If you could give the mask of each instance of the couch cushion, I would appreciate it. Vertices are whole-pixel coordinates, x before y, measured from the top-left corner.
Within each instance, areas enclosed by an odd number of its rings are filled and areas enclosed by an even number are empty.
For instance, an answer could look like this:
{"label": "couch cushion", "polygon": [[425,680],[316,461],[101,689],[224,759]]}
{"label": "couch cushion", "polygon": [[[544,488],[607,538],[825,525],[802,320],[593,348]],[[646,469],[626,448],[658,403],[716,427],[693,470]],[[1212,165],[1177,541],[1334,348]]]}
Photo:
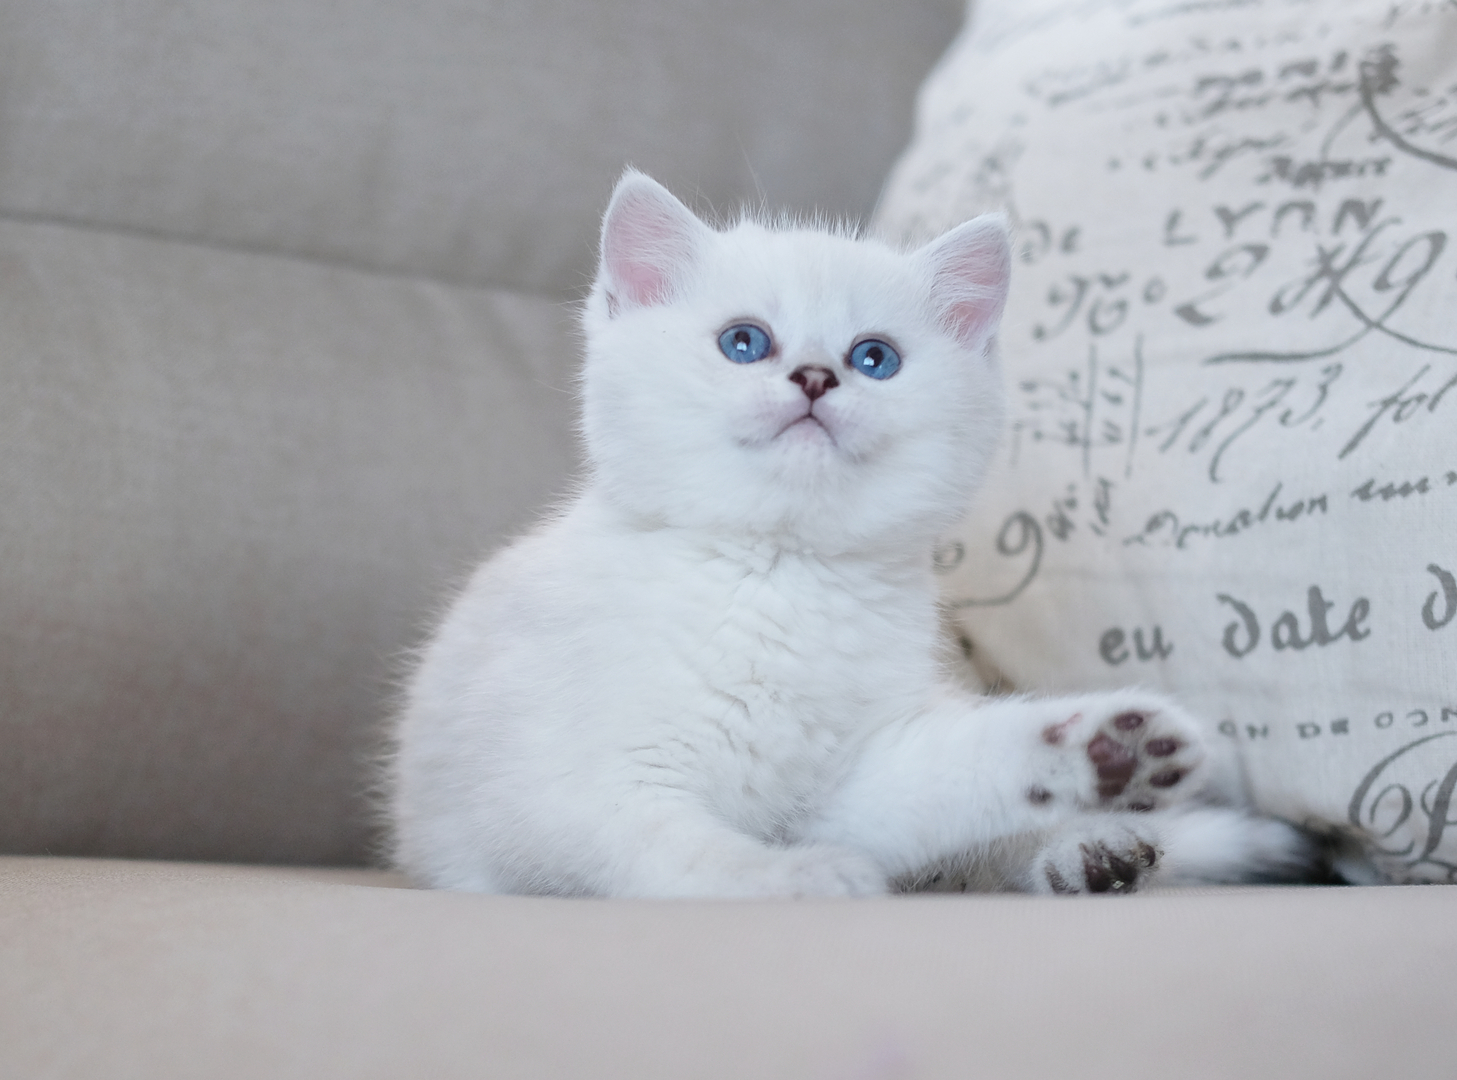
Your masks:
{"label": "couch cushion", "polygon": [[1449,888],[1276,889],[1077,900],[990,896],[767,903],[619,902],[479,896],[385,888],[393,879],[360,873],[0,858],[0,1074],[19,1077],[208,1078],[591,1077],[595,1079],[965,1080],[969,1077],[1110,1080],[1230,1080],[1234,1078],[1447,1080],[1455,1050],[1446,985],[1457,959],[1457,890]]}
{"label": "couch cushion", "polygon": [[454,580],[489,546],[526,522],[572,466],[573,311],[554,301],[51,225],[0,223],[0,507],[0,850],[297,861],[363,860],[369,853],[364,791],[393,676]]}
{"label": "couch cushion", "polygon": [[1201,712],[1251,797],[1264,811],[1347,838],[1372,861],[1359,872],[1404,880],[1457,881],[1457,838],[1448,809],[1457,778],[1457,287],[1457,6],[1353,0],[1169,5],[1160,0],[1081,6],[1054,0],[989,0],[927,87],[917,138],[887,192],[883,223],[903,233],[933,233],[990,204],[1007,204],[1020,216],[1019,259],[1001,338],[1012,408],[1009,436],[979,504],[939,553],[948,596],[979,656],[1024,690],[1159,683]]}
{"label": "couch cushion", "polygon": [[343,8],[329,0],[252,0],[245,4],[25,0],[0,6],[0,212],[96,223],[441,276],[482,285],[570,292],[583,286],[592,266],[597,222],[613,180],[629,162],[721,209],[746,200],[859,216],[869,212],[891,162],[908,135],[915,87],[959,22],[961,0],[886,4],[868,0],[753,0],[747,3],[568,0],[411,0],[360,0]]}

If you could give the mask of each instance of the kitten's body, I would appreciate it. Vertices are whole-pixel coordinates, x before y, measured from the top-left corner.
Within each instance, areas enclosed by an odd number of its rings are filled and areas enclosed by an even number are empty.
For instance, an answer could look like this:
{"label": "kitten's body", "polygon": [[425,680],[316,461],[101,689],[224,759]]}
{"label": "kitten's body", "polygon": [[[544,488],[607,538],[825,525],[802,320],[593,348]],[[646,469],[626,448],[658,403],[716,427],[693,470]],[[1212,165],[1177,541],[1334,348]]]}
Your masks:
{"label": "kitten's body", "polygon": [[[957,860],[981,884],[1062,891],[1135,887],[1171,834],[1163,815],[1127,812],[1172,804],[1197,786],[1202,750],[1197,727],[1167,700],[1136,692],[1065,699],[979,699],[953,686],[943,669],[929,553],[936,534],[956,517],[979,479],[998,436],[1001,395],[992,342],[1007,282],[1007,243],[1000,222],[974,221],[914,255],[818,231],[773,231],[748,222],[727,233],[711,232],[647,178],[630,173],[617,190],[604,227],[603,267],[585,315],[588,343],[584,423],[592,472],[581,495],[557,517],[487,562],[471,581],[422,658],[397,735],[392,804],[398,863],[422,884],[472,890],[594,894],[752,896],[873,893]],[[1286,852],[1287,839],[1228,815],[1214,826],[1235,865]],[[773,350],[752,362],[734,362],[718,343],[737,323],[764,327]],[[904,368],[870,379],[850,364],[853,345],[892,342]]]}
{"label": "kitten's body", "polygon": [[[902,598],[921,567],[885,567],[849,556],[836,560],[722,540],[672,528],[644,530],[589,493],[549,528],[519,543],[482,569],[447,623],[421,674],[432,698],[415,706],[451,723],[436,747],[438,775],[456,773],[470,791],[434,788],[421,794],[434,803],[411,828],[434,857],[411,865],[436,883],[460,888],[589,892],[676,892],[673,879],[629,884],[618,850],[651,847],[664,819],[710,815],[733,831],[771,843],[800,841],[806,818],[843,777],[866,733],[865,714],[900,716],[918,703],[899,687],[927,684],[935,641],[927,639],[913,601],[870,613],[856,607],[867,592]],[[889,655],[879,655],[860,627],[903,635]],[[724,879],[712,891],[755,890]]]}

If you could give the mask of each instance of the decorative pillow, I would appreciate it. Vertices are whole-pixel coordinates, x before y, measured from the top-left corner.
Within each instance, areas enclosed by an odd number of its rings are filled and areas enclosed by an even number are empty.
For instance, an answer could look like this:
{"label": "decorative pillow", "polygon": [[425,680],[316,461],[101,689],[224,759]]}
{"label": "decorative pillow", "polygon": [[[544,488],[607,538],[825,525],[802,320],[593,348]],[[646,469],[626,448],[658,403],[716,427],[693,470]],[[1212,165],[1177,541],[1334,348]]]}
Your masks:
{"label": "decorative pillow", "polygon": [[1457,881],[1457,306],[1457,3],[1379,0],[1231,0],[1209,3],[978,0],[971,23],[923,89],[916,136],[891,179],[878,219],[883,232],[918,241],[987,208],[1006,207],[1018,228],[1019,260],[1001,341],[1010,401],[1007,438],[990,482],[967,521],[936,553],[950,604],[980,666],[1023,688],[1058,690],[1139,682],[1169,688],[1211,719],[1255,806],[1359,842],[1373,875],[1396,881]]}

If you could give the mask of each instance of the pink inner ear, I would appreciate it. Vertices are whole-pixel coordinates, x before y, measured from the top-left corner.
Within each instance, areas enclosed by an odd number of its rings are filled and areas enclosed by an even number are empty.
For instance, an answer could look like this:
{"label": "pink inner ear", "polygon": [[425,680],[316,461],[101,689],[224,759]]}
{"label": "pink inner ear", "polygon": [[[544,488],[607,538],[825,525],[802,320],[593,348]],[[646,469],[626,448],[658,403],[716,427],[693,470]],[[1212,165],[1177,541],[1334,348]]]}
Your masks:
{"label": "pink inner ear", "polygon": [[1006,303],[1010,274],[1010,246],[1005,226],[1000,217],[983,217],[964,224],[931,244],[926,252],[933,265],[932,297],[948,330],[959,340],[970,345],[994,332]]}
{"label": "pink inner ear", "polygon": [[609,289],[621,302],[642,306],[656,305],[670,299],[682,274],[691,266],[695,252],[695,234],[702,227],[693,215],[665,189],[645,177],[637,176],[622,181],[609,207],[603,229],[603,263],[609,279]]}

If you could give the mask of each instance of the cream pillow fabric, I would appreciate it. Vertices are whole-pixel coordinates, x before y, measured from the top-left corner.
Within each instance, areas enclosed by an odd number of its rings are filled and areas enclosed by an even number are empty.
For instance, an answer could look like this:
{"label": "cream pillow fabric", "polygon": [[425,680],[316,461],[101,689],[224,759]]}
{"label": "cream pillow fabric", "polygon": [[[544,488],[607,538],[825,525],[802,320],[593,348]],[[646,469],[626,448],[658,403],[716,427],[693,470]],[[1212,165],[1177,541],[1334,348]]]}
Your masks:
{"label": "cream pillow fabric", "polygon": [[1001,341],[1011,405],[1000,462],[973,513],[937,553],[949,600],[979,664],[1018,687],[1055,690],[1144,682],[1174,690],[1209,718],[1258,807],[1359,841],[1379,874],[1397,881],[1453,881],[1457,870],[1457,566],[1457,6],[1356,0],[1255,0],[1217,4],[980,0],[972,21],[923,90],[916,137],[892,177],[878,219],[884,232],[915,241],[989,208],[1007,207],[1017,226],[1020,257]]}

